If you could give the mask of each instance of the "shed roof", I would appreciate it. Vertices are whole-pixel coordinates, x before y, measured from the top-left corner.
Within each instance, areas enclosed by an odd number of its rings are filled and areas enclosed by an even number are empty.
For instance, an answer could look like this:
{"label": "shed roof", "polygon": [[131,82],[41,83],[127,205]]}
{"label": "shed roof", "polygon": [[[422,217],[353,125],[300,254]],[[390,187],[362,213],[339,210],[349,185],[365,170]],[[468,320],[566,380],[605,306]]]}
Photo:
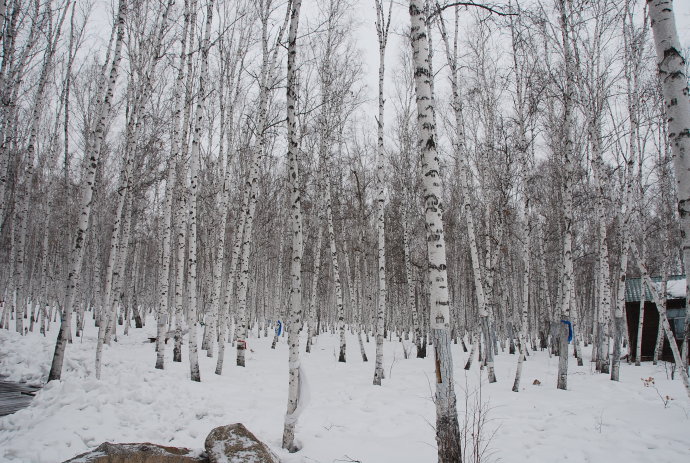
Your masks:
{"label": "shed roof", "polygon": [[[666,296],[669,299],[681,299],[685,298],[686,288],[686,279],[685,275],[673,275],[668,277]],[[625,300],[627,302],[635,302],[640,301],[641,289],[641,278],[630,278],[626,279]],[[661,286],[662,277],[659,276],[651,278],[659,290]],[[652,300],[652,296],[648,288],[645,287],[645,300],[650,301]]]}

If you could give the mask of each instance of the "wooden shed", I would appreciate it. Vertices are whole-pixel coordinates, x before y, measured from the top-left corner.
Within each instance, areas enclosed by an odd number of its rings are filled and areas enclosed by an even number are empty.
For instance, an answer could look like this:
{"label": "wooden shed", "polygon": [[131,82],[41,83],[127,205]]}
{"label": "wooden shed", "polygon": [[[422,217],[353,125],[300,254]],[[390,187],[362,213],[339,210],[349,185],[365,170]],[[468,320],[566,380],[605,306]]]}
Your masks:
{"label": "wooden shed", "polygon": [[[669,277],[667,283],[667,315],[679,349],[682,343],[686,305],[685,293],[686,289],[686,280],[685,275],[675,275]],[[640,310],[641,293],[641,278],[631,278],[626,280],[626,288],[625,295],[627,324],[631,350],[632,360],[635,360]],[[643,328],[642,332],[641,361],[652,360],[654,352],[659,324],[659,315],[649,290],[645,286]],[[669,345],[665,338],[663,351],[660,358],[669,361],[673,361],[673,356]],[[653,281],[660,289],[662,277],[653,277]]]}

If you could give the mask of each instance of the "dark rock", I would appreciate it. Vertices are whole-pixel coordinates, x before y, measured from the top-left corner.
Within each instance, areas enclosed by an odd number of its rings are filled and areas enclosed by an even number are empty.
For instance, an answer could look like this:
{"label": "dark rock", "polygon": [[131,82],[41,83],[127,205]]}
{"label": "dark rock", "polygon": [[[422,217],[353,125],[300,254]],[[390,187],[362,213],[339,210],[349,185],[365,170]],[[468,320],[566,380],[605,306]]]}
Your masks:
{"label": "dark rock", "polygon": [[63,463],[209,463],[209,460],[201,452],[183,448],[167,447],[149,443],[136,443],[114,444],[106,442],[95,449],[68,460]]}
{"label": "dark rock", "polygon": [[241,423],[238,423],[219,427],[212,430],[205,440],[205,447],[210,463],[280,463],[278,457],[263,443]]}

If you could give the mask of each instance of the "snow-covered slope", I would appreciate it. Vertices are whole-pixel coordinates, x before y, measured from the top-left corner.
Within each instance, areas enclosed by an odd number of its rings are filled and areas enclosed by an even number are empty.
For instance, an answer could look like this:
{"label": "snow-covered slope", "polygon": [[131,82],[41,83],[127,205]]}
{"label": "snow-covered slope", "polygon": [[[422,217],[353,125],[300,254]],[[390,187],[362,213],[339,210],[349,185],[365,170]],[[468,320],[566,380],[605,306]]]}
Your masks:
{"label": "snow-covered slope", "polygon": [[[312,462],[357,461],[369,463],[435,461],[433,359],[404,359],[401,342],[385,342],[385,379],[382,387],[372,386],[374,364],[361,362],[355,336],[348,338],[348,364],[337,363],[337,336],[320,335],[312,354],[303,354],[303,364],[310,387],[310,401],[299,420],[296,436],[304,448],[294,455],[279,449],[287,400],[287,348],[283,337],[276,350],[270,350],[270,338],[250,338],[246,369],[234,366],[233,349],[228,352],[223,376],[214,375],[215,360],[201,355],[201,383],[190,382],[185,350],[182,364],[171,363],[172,345],[167,346],[165,371],[155,370],[154,346],[147,339],[156,329],[151,319],[144,329],[133,329],[104,351],[103,379],[98,381],[93,377],[96,329],[87,329],[85,337],[68,346],[63,381],[48,384],[25,410],[0,419],[0,462],[60,462],[104,442],[149,442],[202,449],[205,436],[215,426],[241,421],[280,455],[284,462]],[[690,406],[679,380],[670,381],[668,365],[638,367],[623,364],[620,384],[570,361],[569,391],[556,390],[557,358],[550,358],[546,352],[534,352],[525,363],[521,392],[511,392],[517,357],[503,352],[496,357],[497,383],[488,385],[475,364],[469,373],[462,369],[467,356],[458,345],[453,348],[460,423],[473,419],[471,411],[480,403],[486,417],[480,445],[486,446],[484,461],[519,462],[571,461],[576,462],[687,462],[690,455]],[[25,337],[0,329],[0,373],[17,380],[42,381],[47,377],[56,329],[46,339],[34,332]],[[365,345],[370,359],[374,357],[374,342]],[[641,378],[654,377],[654,387],[645,386]],[[673,397],[665,407],[661,397]]]}

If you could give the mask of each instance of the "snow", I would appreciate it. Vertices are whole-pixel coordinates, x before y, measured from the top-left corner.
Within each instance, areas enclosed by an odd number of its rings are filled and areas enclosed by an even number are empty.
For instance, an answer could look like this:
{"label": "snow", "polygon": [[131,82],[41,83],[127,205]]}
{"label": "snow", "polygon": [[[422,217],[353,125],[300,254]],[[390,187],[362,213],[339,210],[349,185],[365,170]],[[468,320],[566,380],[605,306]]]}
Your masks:
{"label": "snow", "polygon": [[308,377],[305,369],[303,365],[299,365],[298,399],[297,406],[292,414],[286,413],[285,417],[286,421],[292,423],[297,421],[304,410],[304,409],[308,407],[311,397],[309,386]]}
{"label": "snow", "polygon": [[[211,451],[215,456],[219,463],[261,463],[254,451],[240,451],[236,452],[236,456],[233,456],[231,461],[225,454],[225,446],[223,442],[215,442]],[[236,440],[241,442],[245,448],[251,447],[254,443],[254,442],[245,437],[238,436]]]}
{"label": "snow", "polygon": [[[401,342],[384,343],[386,377],[381,387],[372,386],[374,362],[362,363],[355,335],[348,335],[348,364],[337,363],[338,335],[321,334],[311,354],[302,354],[302,365],[309,375],[310,400],[299,419],[295,433],[303,448],[293,455],[280,448],[287,401],[288,368],[286,338],[281,339],[275,350],[270,349],[271,338],[249,338],[246,369],[234,366],[234,348],[228,351],[223,376],[214,375],[215,359],[200,355],[202,383],[190,382],[186,349],[181,363],[171,362],[172,346],[167,345],[165,370],[155,370],[154,346],[146,339],[155,333],[155,323],[150,318],[144,329],[130,329],[130,336],[119,335],[119,342],[104,348],[102,381],[93,376],[97,329],[88,326],[84,339],[77,338],[68,348],[62,381],[47,384],[26,409],[0,419],[0,462],[61,462],[105,442],[145,442],[200,449],[209,431],[217,426],[241,422],[287,463],[348,461],[375,462],[427,462],[436,461],[433,394],[434,369],[432,359],[404,359]],[[460,423],[472,421],[471,411],[478,407],[484,414],[482,444],[486,446],[483,461],[520,462],[565,461],[686,462],[690,451],[690,405],[679,378],[671,382],[668,364],[634,366],[622,364],[620,383],[612,382],[607,375],[596,374],[588,362],[581,368],[571,358],[568,391],[556,390],[557,358],[535,351],[525,362],[520,393],[510,392],[518,356],[501,353],[494,359],[499,382],[489,385],[475,363],[468,373],[462,368],[467,356],[458,345],[452,346]],[[53,328],[46,339],[36,332],[24,337],[0,329],[0,373],[25,382],[46,381],[57,329]],[[373,358],[375,343],[364,344],[368,355]],[[655,377],[654,385],[647,388],[641,378]],[[662,397],[673,397],[665,407]]]}
{"label": "snow", "polygon": [[[666,295],[667,299],[674,299],[685,298],[686,290],[686,278],[674,280],[667,280]],[[653,283],[655,287],[658,294],[661,294],[662,282],[658,281]]]}
{"label": "snow", "polygon": [[686,280],[684,277],[683,279],[673,280],[667,282],[667,298],[684,298],[686,291]]}

